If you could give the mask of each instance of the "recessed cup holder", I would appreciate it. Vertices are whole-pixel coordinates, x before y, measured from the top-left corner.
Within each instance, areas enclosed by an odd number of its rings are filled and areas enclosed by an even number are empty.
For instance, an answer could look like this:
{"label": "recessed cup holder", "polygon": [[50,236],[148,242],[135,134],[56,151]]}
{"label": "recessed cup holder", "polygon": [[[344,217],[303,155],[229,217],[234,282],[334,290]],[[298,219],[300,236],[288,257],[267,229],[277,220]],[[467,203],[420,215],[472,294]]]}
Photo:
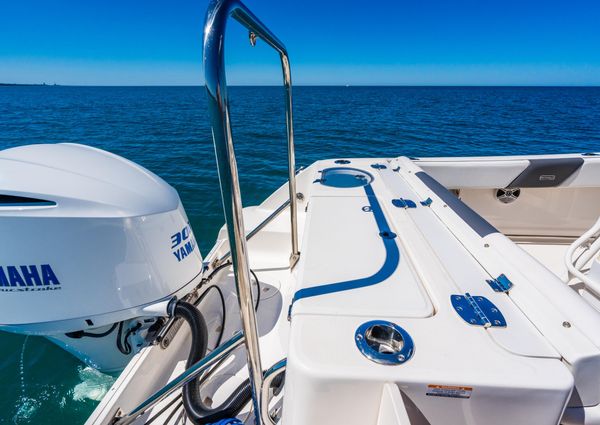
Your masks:
{"label": "recessed cup holder", "polygon": [[394,323],[380,320],[365,323],[358,328],[355,334],[355,341],[358,348],[364,356],[376,363],[387,365],[399,365],[409,360],[412,356],[414,352],[414,344],[412,339],[408,333],[402,328]]}

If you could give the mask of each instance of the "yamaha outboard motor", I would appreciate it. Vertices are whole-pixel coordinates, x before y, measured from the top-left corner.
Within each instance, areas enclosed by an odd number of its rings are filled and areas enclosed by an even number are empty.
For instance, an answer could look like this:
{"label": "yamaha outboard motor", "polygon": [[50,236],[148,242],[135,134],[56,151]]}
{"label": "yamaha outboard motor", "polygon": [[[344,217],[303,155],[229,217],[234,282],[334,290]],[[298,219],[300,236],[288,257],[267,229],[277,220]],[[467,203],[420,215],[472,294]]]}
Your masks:
{"label": "yamaha outboard motor", "polygon": [[184,210],[176,191],[155,174],[123,158],[101,150],[76,144],[28,145],[0,151],[0,232],[3,242],[0,248],[0,329],[9,332],[45,336],[85,362],[103,371],[116,371],[125,367],[131,357],[145,345],[159,326],[167,304],[174,296],[181,297],[195,288],[200,279],[202,259]]}

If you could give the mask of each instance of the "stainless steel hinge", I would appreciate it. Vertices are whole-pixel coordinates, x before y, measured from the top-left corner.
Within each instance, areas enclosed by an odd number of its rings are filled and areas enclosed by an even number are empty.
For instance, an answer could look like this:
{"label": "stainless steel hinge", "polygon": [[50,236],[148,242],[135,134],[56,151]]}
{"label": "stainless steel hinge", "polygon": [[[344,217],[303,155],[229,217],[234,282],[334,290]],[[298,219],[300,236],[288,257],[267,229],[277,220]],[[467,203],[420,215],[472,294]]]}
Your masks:
{"label": "stainless steel hinge", "polygon": [[416,208],[416,204],[414,201],[407,199],[400,198],[396,199],[392,199],[392,203],[395,207],[408,209],[406,208]]}
{"label": "stainless steel hinge", "polygon": [[466,322],[475,326],[483,326],[484,328],[495,327],[506,327],[507,325],[505,318],[497,307],[489,300],[482,296],[473,296],[466,292],[465,295],[451,295],[451,302],[453,307],[460,317]]}
{"label": "stainless steel hinge", "polygon": [[512,288],[513,284],[504,274],[500,274],[496,279],[491,279],[485,280],[495,292],[503,292],[507,293]]}

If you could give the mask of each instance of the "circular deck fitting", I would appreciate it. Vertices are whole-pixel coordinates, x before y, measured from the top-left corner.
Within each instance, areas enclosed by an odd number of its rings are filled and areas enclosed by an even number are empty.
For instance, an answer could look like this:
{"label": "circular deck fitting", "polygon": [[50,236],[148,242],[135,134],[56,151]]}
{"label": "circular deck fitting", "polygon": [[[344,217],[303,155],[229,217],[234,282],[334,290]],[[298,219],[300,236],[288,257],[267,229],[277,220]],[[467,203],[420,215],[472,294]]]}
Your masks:
{"label": "circular deck fitting", "polygon": [[383,231],[379,233],[379,236],[385,239],[391,239],[396,238],[397,235],[394,233],[390,231]]}
{"label": "circular deck fitting", "polygon": [[338,188],[349,188],[365,186],[370,184],[374,179],[372,175],[362,170],[348,167],[336,167],[323,170],[321,178],[319,182],[326,186]]}
{"label": "circular deck fitting", "polygon": [[414,344],[412,339],[408,333],[402,328],[394,323],[381,320],[374,320],[362,324],[357,330],[355,334],[355,341],[358,348],[363,355],[374,362],[385,365],[396,365],[403,364],[411,358],[414,352]]}

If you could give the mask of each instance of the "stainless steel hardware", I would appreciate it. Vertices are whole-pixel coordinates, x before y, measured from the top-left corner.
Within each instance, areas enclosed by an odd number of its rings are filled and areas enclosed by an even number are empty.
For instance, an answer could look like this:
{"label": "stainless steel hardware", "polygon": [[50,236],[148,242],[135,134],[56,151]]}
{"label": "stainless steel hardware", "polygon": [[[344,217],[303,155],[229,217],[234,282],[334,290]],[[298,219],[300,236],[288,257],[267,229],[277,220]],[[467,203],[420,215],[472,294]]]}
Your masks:
{"label": "stainless steel hardware", "polygon": [[230,250],[247,352],[249,373],[257,425],[261,425],[261,394],[263,386],[263,378],[256,318],[252,297],[245,229],[244,227],[241,194],[231,126],[225,68],[224,53],[226,25],[230,17],[236,20],[272,47],[279,53],[283,74],[283,80],[286,96],[286,110],[289,192],[291,228],[291,244],[290,267],[294,266],[299,257],[297,225],[297,210],[294,143],[290,64],[286,48],[282,42],[239,0],[217,0],[211,2],[208,9],[204,29],[203,54],[205,81],[212,124],[212,133],[217,161],[222,199],[227,227]]}
{"label": "stainless steel hardware", "polygon": [[[252,238],[261,230],[282,212],[290,205],[290,201],[288,198],[285,202],[276,209],[266,218],[260,223],[251,231],[246,235],[246,241],[248,241]],[[228,251],[220,257],[217,261],[214,267],[217,267],[225,262],[231,255],[231,251]],[[303,198],[297,198],[301,200]]]}
{"label": "stainless steel hardware", "polygon": [[509,204],[517,200],[520,195],[520,188],[502,188],[496,190],[496,198],[501,202],[505,204]]}
{"label": "stainless steel hardware", "polygon": [[[204,29],[203,54],[206,87],[212,124],[212,130],[220,182],[220,186],[230,245],[230,251],[218,260],[220,264],[231,255],[239,302],[243,332],[237,334],[163,387],[127,414],[116,418],[114,425],[129,425],[169,395],[218,363],[244,342],[246,346],[256,424],[274,425],[268,411],[268,391],[274,378],[285,371],[285,360],[278,363],[263,375],[259,347],[259,338],[252,294],[246,242],[289,205],[291,225],[291,244],[290,267],[294,266],[299,258],[297,222],[297,203],[290,64],[286,48],[270,30],[239,0],[212,0],[208,8]],[[279,207],[246,237],[244,228],[240,187],[231,128],[224,59],[224,43],[226,24],[231,16],[249,30],[250,43],[254,46],[258,37],[262,39],[279,53],[283,74],[283,80],[286,96],[286,110],[289,192],[289,200]]]}
{"label": "stainless steel hardware", "polygon": [[145,413],[176,390],[179,389],[192,380],[201,373],[209,369],[227,356],[244,342],[245,338],[240,331],[230,339],[222,344],[202,359],[193,365],[152,395],[126,415],[117,418],[112,425],[127,425],[132,423],[139,417]]}
{"label": "stainless steel hardware", "polygon": [[262,389],[262,399],[263,403],[262,408],[260,413],[262,420],[265,425],[276,425],[269,412],[269,393],[271,385],[276,378],[283,373],[285,373],[287,360],[283,359],[277,363],[264,373],[264,381]]}
{"label": "stainless steel hardware", "polygon": [[357,330],[355,334],[355,343],[362,354],[373,362],[385,365],[400,365],[411,359],[414,352],[414,343],[408,332],[396,324],[391,322],[380,320],[374,320],[362,324]]}

